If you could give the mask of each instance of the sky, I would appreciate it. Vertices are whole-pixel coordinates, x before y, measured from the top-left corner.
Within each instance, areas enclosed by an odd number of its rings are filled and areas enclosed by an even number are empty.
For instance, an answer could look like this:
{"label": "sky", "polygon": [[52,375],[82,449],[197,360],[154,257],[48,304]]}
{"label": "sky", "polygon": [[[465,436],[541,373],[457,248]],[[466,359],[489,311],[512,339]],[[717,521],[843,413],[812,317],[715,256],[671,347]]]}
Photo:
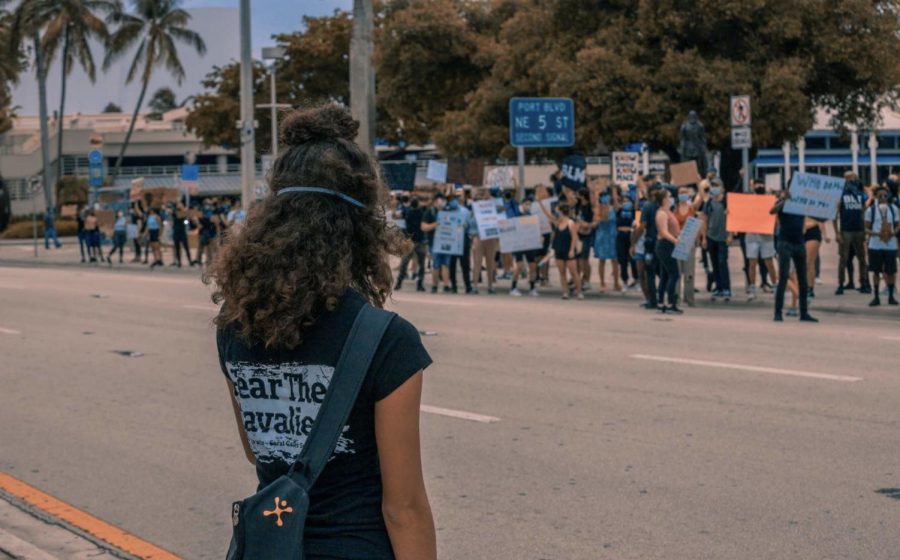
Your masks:
{"label": "sky", "polygon": [[[170,87],[174,91],[179,102],[202,91],[201,80],[215,66],[221,66],[239,58],[239,0],[184,0],[182,5],[192,13],[191,27],[203,36],[207,44],[207,54],[202,57],[182,46],[178,49],[187,74],[183,84],[177,84],[162,68],[151,82],[148,97],[159,87]],[[66,113],[98,113],[111,101],[130,113],[136,103],[140,90],[138,82],[126,85],[125,76],[132,57],[126,56],[106,73],[98,71],[97,82],[92,84],[77,66],[67,82]],[[258,58],[262,47],[273,45],[271,35],[299,30],[303,15],[317,16],[329,15],[336,9],[352,9],[352,0],[251,0],[251,28],[254,56]],[[21,76],[20,83],[13,88],[13,104],[20,115],[38,115],[37,83],[33,71]],[[59,63],[53,63],[49,69],[47,86],[49,111],[58,110],[60,93]],[[93,46],[95,60],[99,66],[103,57],[100,45]],[[224,33],[223,29],[233,29],[234,33]]]}

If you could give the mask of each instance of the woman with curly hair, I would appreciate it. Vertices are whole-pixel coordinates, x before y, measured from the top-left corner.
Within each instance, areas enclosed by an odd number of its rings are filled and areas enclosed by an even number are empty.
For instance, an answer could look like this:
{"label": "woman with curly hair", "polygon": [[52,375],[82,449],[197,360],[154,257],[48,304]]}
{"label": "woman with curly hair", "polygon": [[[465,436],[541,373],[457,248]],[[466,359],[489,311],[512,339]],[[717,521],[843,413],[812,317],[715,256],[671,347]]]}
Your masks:
{"label": "woman with curly hair", "polygon": [[[261,489],[287,473],[300,455],[324,399],[342,349],[359,310],[366,304],[381,308],[391,292],[392,280],[388,257],[408,253],[408,243],[387,222],[382,208],[387,193],[370,158],[353,142],[359,126],[342,106],[330,104],[297,110],[287,116],[281,128],[282,149],[269,178],[272,195],[249,209],[245,224],[224,246],[207,274],[215,284],[214,300],[222,305],[216,321],[219,358],[233,401],[236,421],[246,456],[255,466]],[[396,315],[388,325],[334,452],[309,494],[310,504],[303,537],[306,559],[435,559],[435,531],[422,473],[419,434],[419,411],[424,369],[432,363],[415,327]]]}

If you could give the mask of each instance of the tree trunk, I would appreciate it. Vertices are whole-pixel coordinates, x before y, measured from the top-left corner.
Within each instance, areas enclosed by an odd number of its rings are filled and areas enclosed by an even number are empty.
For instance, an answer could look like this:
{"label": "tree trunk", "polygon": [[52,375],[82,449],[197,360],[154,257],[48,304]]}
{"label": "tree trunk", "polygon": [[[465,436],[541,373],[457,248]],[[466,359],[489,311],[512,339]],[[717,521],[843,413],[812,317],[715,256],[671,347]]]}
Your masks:
{"label": "tree trunk", "polygon": [[68,25],[65,31],[61,61],[62,72],[61,81],[61,93],[59,113],[57,145],[58,149],[57,154],[57,171],[56,178],[58,182],[63,179],[63,145],[64,123],[64,110],[66,98],[67,72],[67,65],[66,65],[69,49],[69,38],[70,34]]}
{"label": "tree trunk", "polygon": [[136,106],[133,113],[129,128],[122,146],[114,169],[111,176],[114,178],[118,177],[128,145],[130,141],[138,116],[139,111],[142,105],[149,84],[148,80],[143,80],[142,89]]}
{"label": "tree trunk", "polygon": [[35,63],[38,83],[39,97],[39,110],[42,164],[42,175],[46,210],[54,207],[55,203],[53,194],[54,186],[51,182],[48,114],[46,92],[46,72],[44,66],[39,33],[35,32],[33,36],[35,55]]}

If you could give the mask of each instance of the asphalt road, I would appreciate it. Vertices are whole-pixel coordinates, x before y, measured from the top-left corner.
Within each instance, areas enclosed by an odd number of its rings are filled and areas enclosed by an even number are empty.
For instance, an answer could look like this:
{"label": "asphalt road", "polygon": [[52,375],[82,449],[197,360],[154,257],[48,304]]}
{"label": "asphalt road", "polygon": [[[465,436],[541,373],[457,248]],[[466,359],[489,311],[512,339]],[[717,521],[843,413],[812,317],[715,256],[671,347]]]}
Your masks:
{"label": "asphalt road", "polygon": [[[583,302],[543,298],[437,296],[402,291],[392,306],[424,331],[435,331],[424,340],[436,363],[426,374],[425,405],[498,418],[489,423],[428,412],[422,413],[426,477],[438,529],[441,559],[895,559],[900,557],[900,370],[900,309],[867,310],[866,296],[820,297],[814,307],[822,324],[771,323],[771,295],[756,303],[704,304],[675,319],[637,309],[636,296],[594,296]],[[185,558],[222,558],[229,535],[229,504],[255,490],[254,470],[243,458],[216,356],[208,289],[188,274],[119,272],[96,269],[0,267],[0,469]],[[118,352],[142,352],[141,357],[125,357]]]}

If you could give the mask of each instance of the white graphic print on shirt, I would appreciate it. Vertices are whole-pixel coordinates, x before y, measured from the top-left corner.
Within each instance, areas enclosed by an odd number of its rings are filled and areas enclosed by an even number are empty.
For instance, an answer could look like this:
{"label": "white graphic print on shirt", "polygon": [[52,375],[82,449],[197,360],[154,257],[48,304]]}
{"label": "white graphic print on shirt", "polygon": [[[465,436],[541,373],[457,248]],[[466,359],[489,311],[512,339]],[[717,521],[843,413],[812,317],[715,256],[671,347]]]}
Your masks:
{"label": "white graphic print on shirt", "polygon": [[[251,447],[258,460],[263,463],[280,460],[290,464],[296,461],[311,431],[326,394],[334,372],[334,367],[319,365],[304,365],[296,363],[266,364],[239,362],[227,362],[226,367],[242,412],[243,424]],[[353,441],[345,437],[349,427],[345,426],[334,453],[355,453],[352,447]]]}

